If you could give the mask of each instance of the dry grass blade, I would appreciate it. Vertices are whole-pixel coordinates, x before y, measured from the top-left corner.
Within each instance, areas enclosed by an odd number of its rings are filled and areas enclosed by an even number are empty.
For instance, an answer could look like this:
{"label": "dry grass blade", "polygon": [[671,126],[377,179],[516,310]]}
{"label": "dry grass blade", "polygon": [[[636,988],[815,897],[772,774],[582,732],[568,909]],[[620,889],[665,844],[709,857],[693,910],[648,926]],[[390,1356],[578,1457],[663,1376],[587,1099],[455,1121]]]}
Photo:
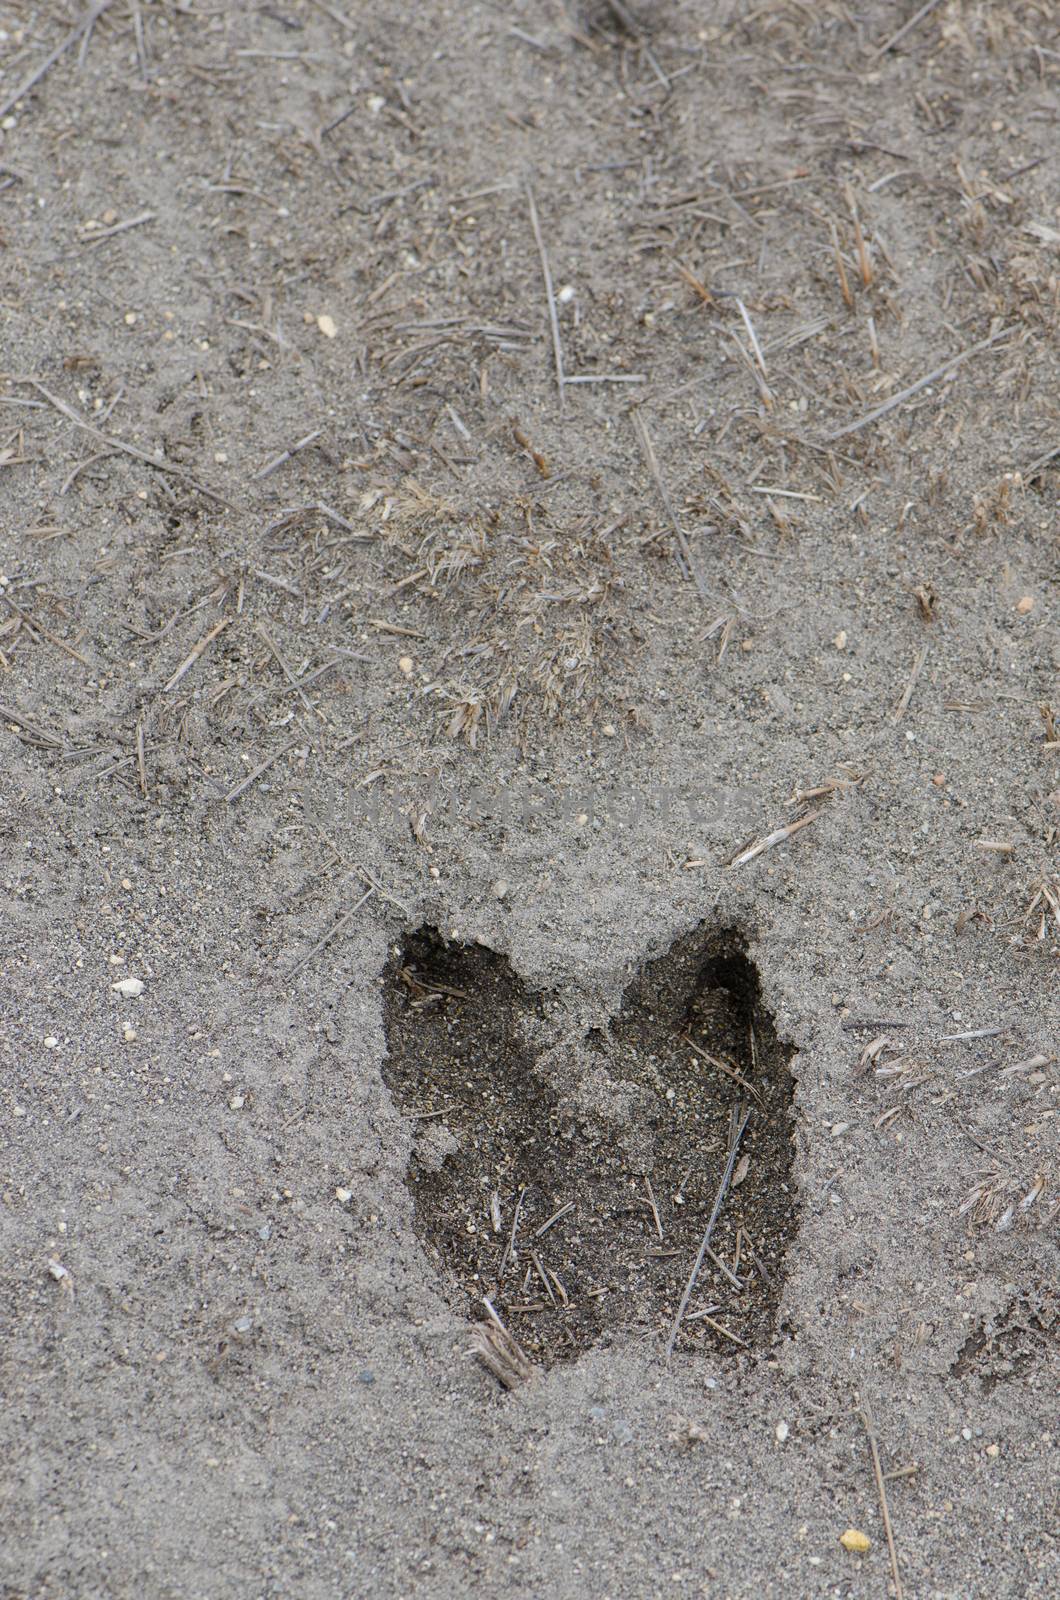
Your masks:
{"label": "dry grass blade", "polygon": [[904,1593],[900,1575],[898,1560],[891,1522],[884,1475],[882,1471],[879,1450],[871,1417],[867,1410],[862,1410],[861,1414],[868,1438],[872,1458],[873,1470],[880,1502],[881,1512],[890,1560],[895,1596],[895,1600],[903,1600]]}
{"label": "dry grass blade", "polygon": [[546,295],[560,407],[562,413],[565,404],[563,355],[550,265],[541,229],[532,187],[527,183],[527,194],[531,223],[540,260]]}
{"label": "dry grass blade", "polygon": [[759,1090],[730,1064],[707,1051],[695,1042],[687,1032],[680,1036],[696,1054],[740,1086],[761,1107],[763,1103]]}
{"label": "dry grass blade", "polygon": [[471,1342],[467,1354],[479,1360],[504,1388],[510,1391],[532,1378],[537,1369],[515,1339],[503,1325],[491,1306],[486,1302],[492,1318],[489,1322],[475,1324],[472,1329]]}
{"label": "dry grass blade", "polygon": [[661,475],[653,444],[640,410],[634,412],[634,422],[649,471],[675,534],[684,559],[701,599],[707,601],[707,596],[686,537],[678,521]]}
{"label": "dry grass blade", "polygon": [[917,682],[927,658],[927,647],[923,646],[917,652],[913,662],[909,678],[892,714],[892,720],[896,725],[904,715],[909,705]]}

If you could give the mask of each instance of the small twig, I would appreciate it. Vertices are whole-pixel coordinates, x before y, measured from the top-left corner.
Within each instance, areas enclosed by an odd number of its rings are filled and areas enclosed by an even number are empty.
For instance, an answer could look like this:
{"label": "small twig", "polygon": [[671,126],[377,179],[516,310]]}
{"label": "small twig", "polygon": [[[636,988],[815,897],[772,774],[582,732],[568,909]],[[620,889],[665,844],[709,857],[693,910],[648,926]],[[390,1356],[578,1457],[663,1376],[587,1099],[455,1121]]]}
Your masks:
{"label": "small twig", "polygon": [[562,1206],[537,1229],[533,1235],[534,1239],[540,1238],[556,1223],[575,1209],[575,1201],[569,1201]]}
{"label": "small twig", "polygon": [[701,599],[705,602],[708,598],[686,537],[678,521],[661,475],[653,444],[641,413],[638,409],[634,414],[634,421],[648,468],[674,531],[684,559]]}
{"label": "small twig", "polygon": [[869,62],[874,62],[893,48],[912,31],[940,4],[942,0],[926,0],[925,4],[903,25],[880,46],[873,51],[869,58]]}
{"label": "small twig", "polygon": [[249,481],[254,482],[260,481],[268,476],[298,453],[306,448],[320,436],[322,430],[317,429],[295,443],[270,461],[256,473],[252,475]]}
{"label": "small twig", "polygon": [[87,668],[91,665],[87,658],[73,647],[53,633],[33,617],[18,606],[7,593],[3,593],[3,600],[25,625]]}
{"label": "small twig", "polygon": [[638,373],[629,374],[593,374],[565,376],[563,383],[567,386],[578,384],[622,383],[642,383],[647,381],[647,375]]}
{"label": "small twig", "polygon": [[713,1249],[708,1247],[706,1254],[707,1257],[715,1267],[719,1271],[729,1280],[738,1291],[743,1291],[744,1285],[736,1274],[716,1253]]}
{"label": "small twig", "polygon": [[86,32],[90,30],[109,5],[112,0],[99,0],[70,31],[60,43],[16,89],[0,105],[0,116],[6,115],[16,103],[21,100],[66,52],[70,47],[77,43]]}
{"label": "small twig", "polygon": [[231,619],[225,616],[199,640],[163,688],[163,693],[168,693],[177,685],[213,641],[228,624]]}
{"label": "small twig", "polygon": [[225,797],[226,803],[230,805],[240,798],[244,792],[278,761],[293,748],[298,740],[289,740],[286,744],[265,759],[229,791]]}
{"label": "small twig", "polygon": [[65,496],[73,485],[77,478],[82,472],[95,463],[108,457],[112,452],[108,449],[93,454],[83,461],[74,466],[63,482],[58,492],[60,497]]}
{"label": "small twig", "polygon": [[830,443],[857,432],[870,425],[932,383],[948,375],[969,359],[991,347],[1002,338],[1018,330],[1013,325],[1001,329],[992,335],[965,350],[933,370],[911,385],[890,397],[886,402],[856,421],[824,436],[824,443]]}
{"label": "small twig", "polygon": [[738,853],[727,865],[730,870],[747,863],[762,852],[787,839],[803,828],[814,822],[822,813],[820,808],[756,841]]}
{"label": "small twig", "polygon": [[873,1468],[880,1502],[881,1512],[888,1549],[895,1592],[895,1600],[903,1600],[903,1590],[889,1510],[885,1481],[881,1465],[879,1450],[870,1414],[867,1409],[862,1409],[861,1415],[866,1431],[871,1451]]}
{"label": "small twig", "polygon": [[763,353],[749,314],[742,300],[737,297],[735,303],[746,328],[755,358],[763,379],[768,378],[767,369]]}
{"label": "small twig", "polygon": [[148,211],[137,216],[117,223],[103,230],[92,230],[81,235],[81,242],[90,250],[98,245],[122,233],[155,220],[156,213]]}
{"label": "small twig", "polygon": [[513,1217],[509,1240],[503,1255],[498,1275],[498,1283],[502,1282],[509,1260],[517,1260],[516,1237],[522,1209],[528,1189],[525,1184],[520,1190]]}
{"label": "small twig", "polygon": [[122,452],[158,471],[187,483],[198,492],[230,509],[229,503],[219,494],[181,470],[120,439],[108,435],[79,417],[73,409],[58,397],[52,394],[36,379],[29,377],[15,377],[14,381],[27,383],[38,391],[48,403],[76,427],[99,441],[110,450]]}
{"label": "small twig", "polygon": [[315,502],[286,508],[262,530],[262,538],[267,537],[298,515],[308,512],[315,512],[327,518],[345,531],[359,539],[370,541],[375,535],[360,532],[343,516],[324,502]]}
{"label": "small twig", "polygon": [[298,961],[289,969],[288,977],[293,977],[300,973],[321,950],[348,925],[357,912],[375,892],[374,888],[369,888],[350,910],[341,915],[328,932]]}
{"label": "small twig", "polygon": [[265,628],[259,624],[257,631],[267,646],[281,670],[289,685],[298,695],[307,711],[313,716],[318,716],[321,720],[325,720],[324,713],[312,705],[298,680],[294,675],[277,646],[271,638]]}
{"label": "small twig", "polygon": [[743,1349],[749,1348],[747,1342],[720,1324],[706,1311],[693,1313],[691,1317],[685,1320],[700,1320],[704,1321],[717,1332]]}
{"label": "small twig", "polygon": [[733,1173],[741,1140],[751,1114],[750,1107],[745,1107],[730,1142],[728,1157],[716,1195],[710,1218],[669,1335],[666,1348],[666,1361],[671,1359],[675,1342],[681,1327],[689,1301],[694,1291]]}
{"label": "small twig", "polygon": [[532,227],[539,255],[546,294],[560,407],[561,414],[565,405],[563,355],[551,271],[539,220],[532,188],[528,182],[526,190]]}

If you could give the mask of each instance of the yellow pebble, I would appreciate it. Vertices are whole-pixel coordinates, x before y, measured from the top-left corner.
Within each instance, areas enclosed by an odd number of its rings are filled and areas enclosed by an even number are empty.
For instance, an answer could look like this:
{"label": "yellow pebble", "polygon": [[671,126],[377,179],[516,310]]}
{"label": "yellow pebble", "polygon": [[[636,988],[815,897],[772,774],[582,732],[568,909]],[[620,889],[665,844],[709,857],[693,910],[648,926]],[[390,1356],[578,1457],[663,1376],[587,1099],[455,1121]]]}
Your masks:
{"label": "yellow pebble", "polygon": [[860,1554],[866,1554],[871,1549],[871,1541],[868,1536],[859,1530],[850,1527],[840,1537],[839,1541],[846,1550]]}

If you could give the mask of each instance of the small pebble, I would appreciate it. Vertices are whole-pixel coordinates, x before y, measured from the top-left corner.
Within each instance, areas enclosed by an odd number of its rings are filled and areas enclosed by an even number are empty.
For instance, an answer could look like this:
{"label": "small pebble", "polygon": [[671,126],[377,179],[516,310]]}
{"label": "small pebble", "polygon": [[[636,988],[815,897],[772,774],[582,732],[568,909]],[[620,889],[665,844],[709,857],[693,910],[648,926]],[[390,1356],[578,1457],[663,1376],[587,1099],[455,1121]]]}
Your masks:
{"label": "small pebble", "polygon": [[1033,610],[1035,602],[1032,596],[1027,595],[1022,597],[1018,602],[1016,606],[1016,611],[1022,615],[1027,615]]}
{"label": "small pebble", "polygon": [[229,1107],[233,1110],[239,1110],[243,1109],[246,1103],[246,1097],[242,1094],[236,1094],[229,1099]]}
{"label": "small pebble", "polygon": [[992,1443],[986,1447],[985,1454],[992,1459],[997,1457],[1000,1453],[1000,1446],[996,1443]]}
{"label": "small pebble", "polygon": [[56,1036],[50,1035],[45,1037],[43,1041],[45,1048],[52,1049],[56,1048],[60,1042]]}
{"label": "small pebble", "polygon": [[848,1528],[840,1537],[839,1541],[846,1550],[856,1553],[865,1554],[871,1549],[871,1541],[865,1533],[853,1528]]}
{"label": "small pebble", "polygon": [[137,1037],[135,1028],[130,1025],[126,1025],[123,1030],[123,1037],[126,1042],[134,1042]]}
{"label": "small pebble", "polygon": [[123,998],[137,998],[143,993],[144,985],[142,981],[132,976],[112,983],[111,988]]}
{"label": "small pebble", "polygon": [[317,326],[322,335],[329,339],[334,339],[337,335],[337,328],[332,316],[325,314],[317,316]]}
{"label": "small pebble", "polygon": [[508,883],[502,879],[494,883],[493,888],[493,893],[496,898],[503,900],[508,893],[509,887]]}
{"label": "small pebble", "polygon": [[775,1428],[775,1436],[778,1442],[782,1444],[789,1438],[789,1426],[785,1421],[781,1421]]}
{"label": "small pebble", "polygon": [[129,312],[125,314],[124,321],[127,326],[134,326],[138,320],[136,312]]}
{"label": "small pebble", "polygon": [[412,658],[406,655],[399,658],[398,665],[399,669],[404,675],[409,676],[413,672],[414,666],[414,662]]}
{"label": "small pebble", "polygon": [[835,637],[833,642],[836,650],[843,650],[846,646],[848,637],[845,630],[840,630]]}
{"label": "small pebble", "polygon": [[344,1205],[349,1203],[352,1198],[352,1191],[347,1188],[341,1187],[337,1187],[334,1192],[337,1200]]}

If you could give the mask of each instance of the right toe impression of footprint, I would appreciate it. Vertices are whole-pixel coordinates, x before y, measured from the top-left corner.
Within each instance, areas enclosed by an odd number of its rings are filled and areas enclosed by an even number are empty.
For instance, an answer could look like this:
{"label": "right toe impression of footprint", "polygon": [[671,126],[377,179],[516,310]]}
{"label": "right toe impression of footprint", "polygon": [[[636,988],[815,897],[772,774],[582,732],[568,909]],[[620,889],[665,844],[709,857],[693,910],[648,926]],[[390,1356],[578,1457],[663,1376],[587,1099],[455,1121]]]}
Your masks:
{"label": "right toe impression of footprint", "polygon": [[785,1254],[797,1229],[790,1058],[761,1002],[758,975],[737,932],[695,930],[638,973],[606,1031],[594,1030],[580,1042],[547,1046],[550,995],[528,991],[504,956],[483,947],[454,944],[427,927],[409,935],[387,969],[385,1009],[388,1055],[383,1074],[399,1110],[416,1128],[408,1178],[418,1232],[461,1314],[508,1332],[532,1361],[545,1366],[571,1359],[619,1334],[648,1336],[671,1349],[739,1353],[767,1348],[775,1340]]}

